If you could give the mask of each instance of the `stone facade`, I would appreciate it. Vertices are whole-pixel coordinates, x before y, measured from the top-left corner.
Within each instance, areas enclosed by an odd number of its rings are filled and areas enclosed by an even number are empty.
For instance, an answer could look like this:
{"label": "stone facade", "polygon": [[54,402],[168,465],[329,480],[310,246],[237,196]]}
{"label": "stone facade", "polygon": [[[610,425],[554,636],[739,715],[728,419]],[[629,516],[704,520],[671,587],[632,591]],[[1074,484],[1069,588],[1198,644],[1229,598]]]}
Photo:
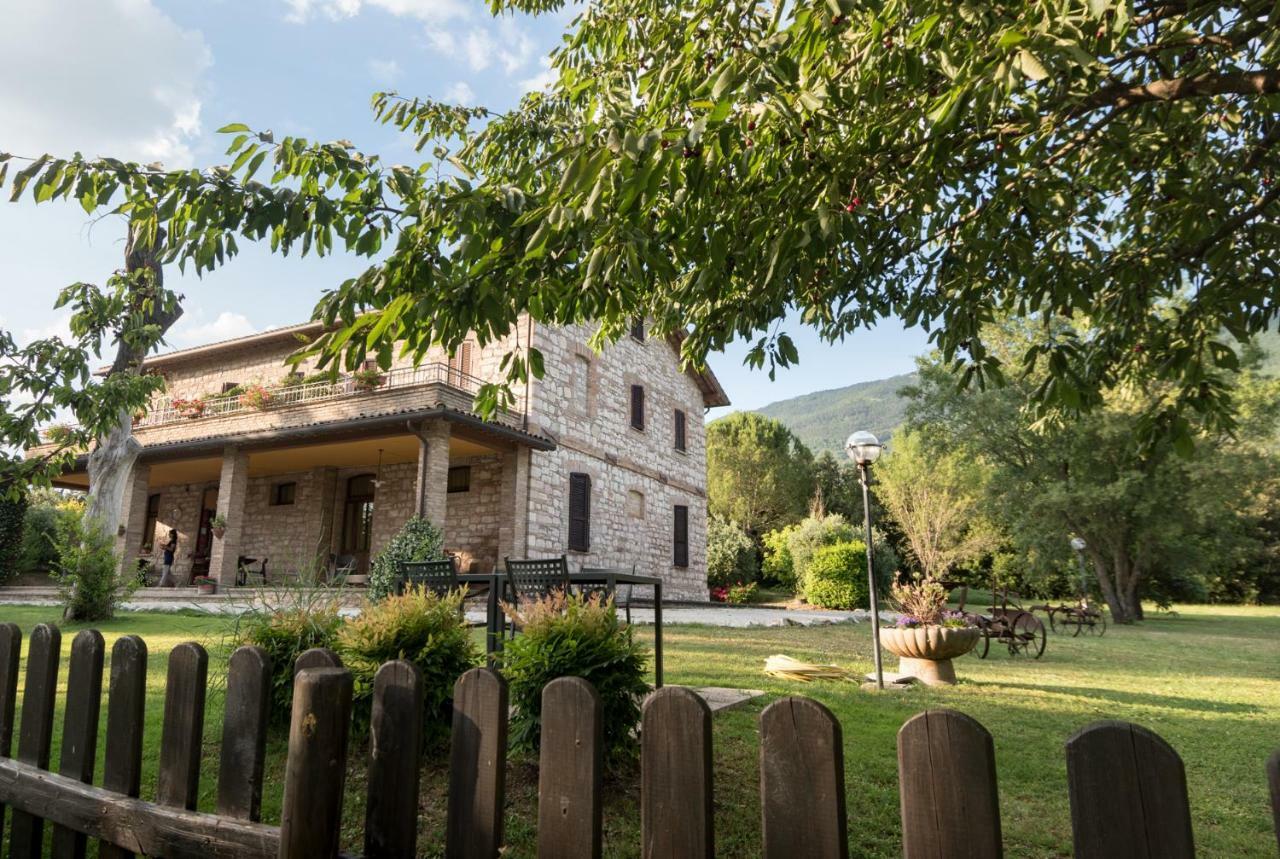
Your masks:
{"label": "stone facade", "polygon": [[[400,459],[379,466],[383,441],[361,442],[368,455],[355,462],[314,461],[301,468],[267,469],[269,446],[254,449],[254,465],[237,446],[245,432],[258,434],[400,414],[442,405],[458,415],[470,409],[469,396],[449,377],[434,383],[339,396],[324,401],[140,427],[137,436],[146,447],[226,440],[220,467],[189,483],[159,485],[164,464],[150,467],[151,485],[138,480],[130,497],[124,564],[144,556],[142,533],[148,496],[160,496],[150,556],[157,563],[169,528],[180,532],[175,573],[185,581],[198,561],[226,583],[239,556],[269,559],[269,577],[325,570],[341,548],[349,481],[362,475],[378,475],[369,553],[374,556],[417,509],[444,523],[446,548],[459,554],[467,567],[485,571],[508,557],[569,555],[571,570],[584,566],[623,567],[665,579],[668,598],[705,600],[706,471],[704,413],[708,400],[702,379],[679,370],[677,348],[665,339],[627,337],[598,355],[589,348],[590,326],[540,327],[523,318],[510,336],[484,346],[473,344],[449,366],[485,382],[502,380],[501,359],[510,349],[532,345],[543,353],[546,376],[514,391],[518,413],[506,416],[517,433],[510,442],[472,435],[442,417],[415,426],[401,421]],[[164,399],[216,395],[229,384],[279,384],[289,370],[283,361],[298,344],[296,336],[277,335],[178,353],[155,360],[167,379]],[[574,472],[590,476],[590,546],[584,551],[568,551],[569,481]],[[228,517],[228,534],[212,544],[211,558],[195,557],[202,510],[209,503]],[[675,507],[688,508],[688,564],[676,564]],[[631,426],[631,388],[644,387],[644,428]],[[468,468],[464,490],[460,471],[455,491],[447,491],[450,469]],[[537,449],[519,441],[525,437],[551,439],[554,450]],[[676,411],[684,414],[684,450],[676,448]],[[433,348],[423,362],[448,362],[448,356]],[[277,488],[290,483],[285,504]],[[305,443],[323,445],[323,436]]]}

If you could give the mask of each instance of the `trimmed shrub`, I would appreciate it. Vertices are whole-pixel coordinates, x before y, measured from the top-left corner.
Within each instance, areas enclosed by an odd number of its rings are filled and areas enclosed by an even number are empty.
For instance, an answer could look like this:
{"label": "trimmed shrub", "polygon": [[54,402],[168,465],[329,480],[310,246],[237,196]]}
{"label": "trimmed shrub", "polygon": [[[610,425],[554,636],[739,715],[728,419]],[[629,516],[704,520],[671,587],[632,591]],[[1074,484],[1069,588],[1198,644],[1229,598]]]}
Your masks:
{"label": "trimmed shrub", "polygon": [[766,584],[773,584],[793,591],[797,589],[797,579],[792,555],[789,546],[791,535],[796,531],[796,526],[792,525],[766,533],[763,538],[763,555],[761,578]]}
{"label": "trimmed shrub", "polygon": [[724,587],[754,581],[758,575],[758,561],[755,546],[749,535],[735,523],[713,515],[708,521],[707,556],[708,586],[713,587]]}
{"label": "trimmed shrub", "polygon": [[50,490],[35,490],[30,495],[24,518],[19,562],[19,573],[48,573],[53,570],[57,557],[56,541],[58,524],[61,519],[81,515],[84,506],[79,498],[66,498]]}
{"label": "trimmed shrub", "polygon": [[510,701],[515,710],[510,722],[510,740],[515,748],[528,752],[536,751],[540,742],[542,687],[561,676],[581,676],[595,687],[602,705],[605,753],[611,764],[620,764],[634,758],[637,748],[636,730],[643,700],[650,688],[645,678],[647,656],[642,645],[634,639],[631,627],[620,622],[613,600],[559,593],[506,609],[522,627],[522,633],[504,647],[502,671],[508,682]]}
{"label": "trimmed shrub", "polygon": [[868,604],[868,593],[865,543],[858,541],[849,541],[819,548],[813,554],[807,566],[805,585],[806,597],[811,604],[830,609],[845,609],[866,608]]}
{"label": "trimmed shrub", "polygon": [[424,696],[424,748],[429,748],[448,737],[451,721],[451,706],[454,684],[465,671],[479,663],[480,655],[462,616],[461,607],[467,591],[460,589],[442,598],[426,588],[410,587],[404,594],[389,596],[378,602],[367,601],[359,615],[346,621],[337,632],[338,651],[354,679],[354,717],[359,730],[367,729],[371,712],[373,688],[376,671],[386,662],[400,658],[413,663],[421,673]]}
{"label": "trimmed shrub", "polygon": [[119,573],[115,551],[115,535],[107,532],[99,521],[78,515],[60,517],[55,536],[56,559],[51,575],[58,588],[66,619],[74,621],[96,621],[110,619],[121,601],[136,588],[136,578],[131,574],[123,577]]}
{"label": "trimmed shrub", "polygon": [[0,583],[13,578],[21,572],[21,551],[23,543],[25,514],[28,508],[27,496],[23,494],[10,495],[0,495]]}
{"label": "trimmed shrub", "polygon": [[759,593],[758,583],[751,582],[750,583],[729,587],[725,595],[725,602],[732,604],[746,604],[754,601]]}
{"label": "trimmed shrub", "polygon": [[236,645],[254,645],[263,649],[269,658],[271,670],[271,695],[270,718],[277,727],[288,724],[292,704],[294,663],[307,650],[319,647],[334,649],[341,622],[338,599],[330,593],[301,590],[290,596],[279,595],[287,604],[275,609],[255,609],[239,616],[233,638]]}
{"label": "trimmed shrub", "polygon": [[380,601],[394,594],[399,563],[438,560],[444,559],[442,532],[425,518],[416,516],[410,518],[401,529],[374,559],[370,567],[369,596],[372,601]]}
{"label": "trimmed shrub", "polygon": [[795,526],[787,541],[787,546],[791,556],[794,576],[798,587],[807,595],[806,586],[809,563],[816,551],[823,547],[854,540],[856,536],[853,526],[843,517],[837,514],[832,514],[820,517],[808,517]]}

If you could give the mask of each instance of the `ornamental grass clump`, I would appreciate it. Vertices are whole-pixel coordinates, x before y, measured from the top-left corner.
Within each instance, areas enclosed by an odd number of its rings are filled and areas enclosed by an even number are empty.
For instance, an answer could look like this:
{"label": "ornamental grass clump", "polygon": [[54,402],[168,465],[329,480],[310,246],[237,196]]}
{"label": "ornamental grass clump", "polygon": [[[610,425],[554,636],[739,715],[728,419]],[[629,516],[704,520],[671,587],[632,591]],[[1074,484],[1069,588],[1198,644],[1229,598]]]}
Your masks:
{"label": "ornamental grass clump", "polygon": [[939,626],[949,628],[959,628],[971,625],[962,612],[947,610],[949,592],[935,577],[917,576],[906,582],[895,583],[891,586],[890,601],[902,613],[894,625],[903,628],[914,628],[928,626]]}
{"label": "ornamental grass clump", "polygon": [[296,589],[287,592],[282,589],[269,595],[271,599],[257,600],[254,607],[238,617],[232,637],[236,646],[251,645],[265,650],[271,669],[270,718],[275,727],[280,727],[289,723],[293,691],[295,661],[303,653],[313,648],[334,648],[341,623],[338,598],[330,593]]}
{"label": "ornamental grass clump", "polygon": [[613,600],[557,592],[541,599],[524,602],[517,607],[503,606],[523,631],[503,650],[503,673],[508,683],[509,699],[515,710],[510,722],[510,741],[516,749],[532,753],[538,749],[540,740],[542,690],[551,680],[572,675],[587,680],[596,690],[602,705],[605,756],[614,767],[634,759],[637,748],[636,730],[643,700],[650,688],[645,679],[647,656],[643,646],[634,639],[632,628],[619,620]]}
{"label": "ornamental grass clump", "polygon": [[448,736],[452,712],[451,705],[454,686],[461,674],[479,663],[480,655],[460,610],[467,591],[458,589],[442,597],[423,587],[409,587],[403,594],[390,596],[378,602],[366,601],[359,615],[346,621],[338,633],[337,649],[354,680],[353,711],[358,732],[363,733],[367,728],[371,712],[374,678],[379,668],[388,661],[403,659],[415,665],[421,674],[424,697],[423,749],[433,748]]}

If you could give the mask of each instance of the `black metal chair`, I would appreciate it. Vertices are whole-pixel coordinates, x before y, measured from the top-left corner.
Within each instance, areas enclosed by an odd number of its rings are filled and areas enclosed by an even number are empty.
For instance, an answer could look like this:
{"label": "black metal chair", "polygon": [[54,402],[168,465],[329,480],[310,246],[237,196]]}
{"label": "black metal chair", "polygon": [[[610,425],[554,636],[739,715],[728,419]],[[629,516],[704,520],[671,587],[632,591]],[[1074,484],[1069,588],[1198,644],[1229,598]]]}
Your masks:
{"label": "black metal chair", "polygon": [[[239,556],[237,560],[237,569],[236,582],[237,586],[246,586],[250,576],[258,577],[262,586],[267,585],[267,569],[268,559],[264,558],[260,560],[247,556]],[[259,564],[258,569],[252,569],[250,565]]]}
{"label": "black metal chair", "polygon": [[[570,587],[569,572],[566,555],[562,555],[556,558],[512,560],[508,557],[504,559],[507,574],[505,588],[511,603],[518,607],[521,602],[543,598],[557,591],[563,591],[567,593]],[[510,625],[510,631],[513,637],[517,628],[516,620],[512,619]]]}
{"label": "black metal chair", "polygon": [[[631,624],[631,602],[634,585],[627,583],[615,583],[612,591],[607,584],[591,585],[583,584],[583,593],[599,593],[613,598],[616,606],[624,609],[626,623]],[[580,571],[584,574],[597,575],[603,577],[613,574],[618,575],[635,575],[637,566],[633,565],[630,569],[622,568],[595,568],[583,567]]]}
{"label": "black metal chair", "polygon": [[398,572],[395,590],[396,594],[402,594],[408,586],[424,587],[441,597],[460,587],[455,559],[450,557],[442,560],[415,562],[403,562],[398,565]]}

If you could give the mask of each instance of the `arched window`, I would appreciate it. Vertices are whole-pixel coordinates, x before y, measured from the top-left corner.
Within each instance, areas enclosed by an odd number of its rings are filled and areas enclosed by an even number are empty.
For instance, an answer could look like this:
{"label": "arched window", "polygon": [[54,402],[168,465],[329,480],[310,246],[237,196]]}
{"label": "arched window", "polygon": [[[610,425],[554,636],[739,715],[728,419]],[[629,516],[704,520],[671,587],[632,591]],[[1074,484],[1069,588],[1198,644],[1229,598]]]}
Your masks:
{"label": "arched window", "polygon": [[341,552],[345,554],[367,555],[370,548],[376,488],[374,474],[362,474],[348,478],[344,514]]}

